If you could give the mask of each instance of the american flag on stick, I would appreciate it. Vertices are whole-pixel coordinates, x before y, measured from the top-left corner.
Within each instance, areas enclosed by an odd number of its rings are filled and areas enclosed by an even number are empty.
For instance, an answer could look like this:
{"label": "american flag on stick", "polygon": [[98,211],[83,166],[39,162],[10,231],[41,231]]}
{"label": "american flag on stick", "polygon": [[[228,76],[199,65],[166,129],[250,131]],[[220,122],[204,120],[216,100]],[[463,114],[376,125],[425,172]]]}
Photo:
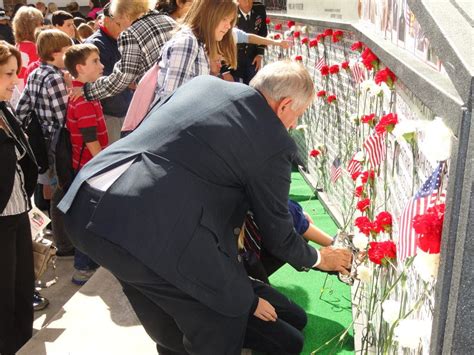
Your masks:
{"label": "american flag on stick", "polygon": [[356,84],[358,84],[365,80],[365,72],[363,68],[361,67],[359,62],[357,61],[356,61],[353,66],[351,70],[352,72],[352,74]]}
{"label": "american flag on stick", "polygon": [[397,249],[397,256],[401,262],[408,257],[414,256],[416,253],[417,240],[415,231],[413,227],[413,220],[416,215],[424,214],[428,208],[432,207],[441,201],[444,201],[445,194],[440,194],[441,178],[443,174],[444,164],[442,161],[416,194],[409,200],[400,217],[399,222],[399,235]]}
{"label": "american flag on stick", "polygon": [[339,157],[336,157],[333,162],[331,166],[330,173],[330,177],[332,182],[334,183],[338,180],[342,173],[342,166],[341,161]]}
{"label": "american flag on stick", "polygon": [[360,161],[353,159],[356,157],[357,153],[355,153],[352,157],[347,167],[347,171],[352,175],[355,173],[360,172],[362,172],[362,165]]}
{"label": "american flag on stick", "polygon": [[319,58],[316,62],[315,66],[316,70],[320,70],[324,65],[326,65],[324,58],[325,57],[320,57],[322,58]]}
{"label": "american flag on stick", "polygon": [[383,134],[374,133],[368,137],[365,141],[363,145],[368,157],[369,157],[369,162],[372,168],[374,169],[380,165],[380,164],[385,158],[386,151],[385,146],[385,133]]}

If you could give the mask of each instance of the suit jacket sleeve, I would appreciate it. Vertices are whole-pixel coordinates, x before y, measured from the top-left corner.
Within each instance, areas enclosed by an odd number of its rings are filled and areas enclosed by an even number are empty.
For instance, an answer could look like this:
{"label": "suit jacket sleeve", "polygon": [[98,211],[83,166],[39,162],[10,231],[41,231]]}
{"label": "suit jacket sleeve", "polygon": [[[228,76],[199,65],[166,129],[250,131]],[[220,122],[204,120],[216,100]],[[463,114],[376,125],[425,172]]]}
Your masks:
{"label": "suit jacket sleeve", "polygon": [[262,233],[262,241],[264,246],[270,253],[287,262],[297,269],[310,269],[316,262],[318,257],[315,249],[307,244],[299,234],[294,230],[292,218],[288,210],[288,202],[290,182],[292,149],[289,149],[278,154],[267,160],[249,180],[247,186],[247,192],[251,205],[251,209],[255,215],[256,221]]}

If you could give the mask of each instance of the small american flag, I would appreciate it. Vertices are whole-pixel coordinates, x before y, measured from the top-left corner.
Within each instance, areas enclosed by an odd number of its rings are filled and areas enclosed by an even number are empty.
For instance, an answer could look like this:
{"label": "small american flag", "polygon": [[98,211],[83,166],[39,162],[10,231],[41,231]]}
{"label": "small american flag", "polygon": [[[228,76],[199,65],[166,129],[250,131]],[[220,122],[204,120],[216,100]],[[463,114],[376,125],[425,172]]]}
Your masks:
{"label": "small american flag", "polygon": [[319,58],[316,62],[315,66],[316,70],[320,70],[324,65],[326,65],[324,58],[325,57],[320,57],[322,58]]}
{"label": "small american flag", "polygon": [[400,217],[399,222],[399,235],[397,249],[397,255],[400,261],[404,260],[408,257],[416,255],[416,248],[417,242],[416,233],[413,227],[413,220],[416,215],[423,214],[425,213],[427,209],[433,206],[442,199],[444,199],[444,194],[439,195],[439,191],[441,184],[441,177],[443,173],[444,163],[441,162],[432,174],[423,185],[419,191],[409,200]]}
{"label": "small american flag", "polygon": [[334,183],[338,180],[342,173],[341,161],[339,157],[336,157],[333,162],[331,166],[330,173],[330,177],[332,182]]}
{"label": "small american flag", "polygon": [[355,173],[363,171],[362,170],[362,165],[360,161],[354,159],[354,158],[357,154],[356,152],[352,157],[347,167],[347,170],[351,175]]}
{"label": "small american flag", "polygon": [[355,81],[356,84],[358,84],[365,80],[365,72],[363,68],[362,69],[359,62],[355,62],[351,70],[352,70],[353,77]]}
{"label": "small american flag", "polygon": [[380,164],[385,158],[386,151],[385,146],[385,133],[383,134],[374,133],[368,137],[365,141],[363,145],[368,157],[369,157],[369,162],[372,168],[374,169],[380,165]]}

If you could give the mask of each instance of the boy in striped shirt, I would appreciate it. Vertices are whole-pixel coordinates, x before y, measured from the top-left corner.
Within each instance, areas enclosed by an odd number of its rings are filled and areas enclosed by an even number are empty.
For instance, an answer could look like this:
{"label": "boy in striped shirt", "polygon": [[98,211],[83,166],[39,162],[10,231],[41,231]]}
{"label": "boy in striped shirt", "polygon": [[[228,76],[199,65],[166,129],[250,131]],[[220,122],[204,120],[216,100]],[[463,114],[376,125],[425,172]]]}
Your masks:
{"label": "boy in striped shirt", "polygon": [[[76,171],[80,170],[83,166],[108,145],[108,138],[106,126],[101,104],[99,100],[88,101],[81,97],[76,99],[70,99],[67,110],[66,125],[71,135],[73,167]],[[74,78],[73,83],[73,87],[81,87],[86,83],[95,81],[102,75],[104,67],[100,61],[98,48],[91,44],[81,44],[70,47],[66,52],[64,58],[64,63],[69,72]],[[98,266],[87,256],[76,249],[74,264],[76,270],[72,278],[72,282],[79,285],[83,285],[93,274]]]}

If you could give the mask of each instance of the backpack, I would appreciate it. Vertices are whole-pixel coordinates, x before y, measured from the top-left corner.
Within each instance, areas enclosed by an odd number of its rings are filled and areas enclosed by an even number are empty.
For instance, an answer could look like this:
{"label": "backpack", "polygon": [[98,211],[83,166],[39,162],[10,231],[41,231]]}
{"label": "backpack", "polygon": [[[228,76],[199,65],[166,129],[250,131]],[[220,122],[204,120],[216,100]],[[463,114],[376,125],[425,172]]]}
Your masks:
{"label": "backpack", "polygon": [[[56,145],[55,155],[56,171],[58,182],[59,187],[65,191],[69,188],[77,172],[73,167],[72,150],[72,145],[71,140],[70,133],[66,126],[67,119],[65,118],[63,123],[60,129],[59,128],[58,139]],[[79,167],[81,161],[83,152],[85,147],[85,143],[83,143],[80,154],[79,163]]]}
{"label": "backpack", "polygon": [[159,71],[159,65],[158,62],[150,68],[144,75],[138,84],[138,85],[133,96],[124,121],[121,131],[124,132],[128,132],[132,131],[142,122],[149,110],[153,100]]}
{"label": "backpack", "polygon": [[[38,166],[38,170],[39,174],[43,174],[47,171],[49,167],[48,150],[48,145],[45,139],[41,124],[39,120],[38,116],[35,111],[38,95],[36,95],[35,101],[28,112],[22,123],[23,130],[28,137],[29,142],[34,155]],[[38,92],[40,93],[43,87],[45,81],[48,75],[45,75],[41,84]]]}

